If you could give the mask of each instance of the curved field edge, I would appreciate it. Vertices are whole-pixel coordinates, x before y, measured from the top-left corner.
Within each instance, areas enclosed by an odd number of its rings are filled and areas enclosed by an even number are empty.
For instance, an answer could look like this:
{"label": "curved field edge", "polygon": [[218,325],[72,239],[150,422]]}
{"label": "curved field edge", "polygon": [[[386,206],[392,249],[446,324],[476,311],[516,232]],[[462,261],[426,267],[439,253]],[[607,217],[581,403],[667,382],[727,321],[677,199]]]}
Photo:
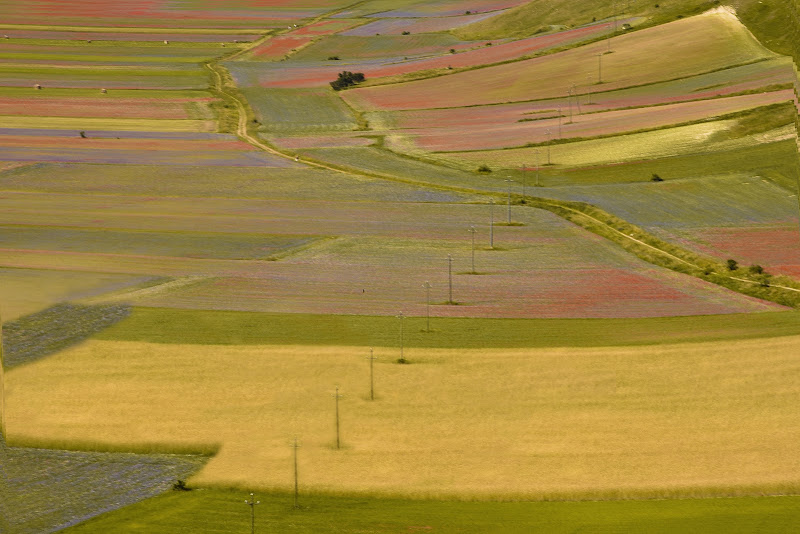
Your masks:
{"label": "curved field edge", "polygon": [[[431,318],[431,332],[426,332],[426,316],[404,318],[404,346],[424,348],[468,348],[581,347],[655,345],[667,342],[697,342],[791,336],[800,334],[800,312],[789,311],[742,314],[631,319],[519,319]],[[231,311],[187,310],[136,307],[128,318],[95,335],[94,339],[172,344],[247,345],[296,345],[373,346],[398,347],[400,342],[400,320],[394,317],[353,315],[283,314]]]}
{"label": "curved field edge", "polygon": [[[255,496],[264,504],[258,507],[254,523],[259,531],[352,533],[350,532],[453,531],[465,533],[482,533],[496,530],[499,524],[507,533],[543,531],[555,533],[584,531],[677,532],[700,531],[711,534],[745,533],[758,530],[771,532],[790,531],[797,521],[800,497],[751,497],[724,499],[600,502],[454,502],[371,498],[367,500],[359,496],[338,496],[308,495],[304,491],[299,500],[300,510],[293,509],[293,496],[283,493],[260,493]],[[232,490],[205,490],[189,492],[173,492],[99,517],[63,531],[67,534],[98,532],[131,532],[170,533],[186,530],[198,533],[247,530],[251,517],[243,503],[248,493]]]}

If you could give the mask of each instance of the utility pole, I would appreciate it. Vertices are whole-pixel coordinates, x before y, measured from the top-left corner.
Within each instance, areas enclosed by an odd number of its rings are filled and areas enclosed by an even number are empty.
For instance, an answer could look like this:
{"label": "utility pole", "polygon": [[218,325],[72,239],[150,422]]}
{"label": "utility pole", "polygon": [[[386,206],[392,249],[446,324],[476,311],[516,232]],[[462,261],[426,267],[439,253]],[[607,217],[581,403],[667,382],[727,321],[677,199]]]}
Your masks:
{"label": "utility pole", "polygon": [[335,392],[333,395],[335,399],[335,410],[336,432],[336,448],[340,450],[340,433],[339,410],[339,399],[343,396],[339,394],[339,387],[336,385]]}
{"label": "utility pole", "polygon": [[572,89],[573,93],[575,94],[575,98],[576,102],[578,115],[582,114],[579,95],[576,85],[573,82]]}
{"label": "utility pole", "polygon": [[573,122],[572,109],[572,105],[573,89],[571,86],[568,90],[568,95],[569,115],[569,119],[568,124],[570,124]]}
{"label": "utility pole", "polygon": [[294,476],[294,509],[299,509],[298,500],[298,471],[297,450],[299,446],[297,438],[295,437],[293,445]]}
{"label": "utility pole", "polygon": [[507,208],[507,222],[510,226],[511,222],[511,185],[514,181],[510,179],[505,179],[505,180],[508,184]]}
{"label": "utility pole", "polygon": [[449,290],[449,297],[448,304],[454,304],[452,293],[452,266],[453,258],[449,253],[447,257],[448,264],[448,268]]}
{"label": "utility pole", "polygon": [[592,104],[591,100],[591,96],[592,94],[590,89],[591,83],[591,79],[592,75],[591,73],[587,73],[587,98],[586,102],[587,106]]}
{"label": "utility pole", "polygon": [[536,154],[536,186],[539,187],[540,185],[540,150],[537,148],[535,152]]}
{"label": "utility pole", "polygon": [[547,137],[547,165],[551,165],[551,149],[550,145],[551,139],[552,134],[550,129],[547,129],[545,133],[546,133]]}
{"label": "utility pole", "polygon": [[472,248],[471,252],[472,264],[472,269],[471,273],[476,275],[475,264],[475,235],[477,231],[474,225],[471,225],[468,230],[471,234],[472,240]]}
{"label": "utility pole", "polygon": [[522,179],[522,202],[525,203],[526,197],[526,174],[528,170],[527,164],[523,164],[522,167],[522,173],[521,171]]}
{"label": "utility pole", "polygon": [[494,220],[493,216],[494,204],[494,198],[490,199],[490,249],[493,249],[493,232]]}
{"label": "utility pole", "polygon": [[558,110],[558,138],[561,139],[562,137],[562,109],[559,105]]}
{"label": "utility pole", "polygon": [[373,371],[374,361],[378,358],[373,355],[373,348],[370,348],[370,355],[368,358],[370,365],[370,400],[374,400],[374,375]]}
{"label": "utility pole", "polygon": [[402,310],[397,317],[400,319],[400,357],[398,362],[403,364],[407,362],[404,357],[404,317]]}
{"label": "utility pole", "polygon": [[596,54],[598,58],[598,84],[602,84],[602,57],[603,53],[598,53],[600,54]]}
{"label": "utility pole", "polygon": [[251,507],[251,534],[255,534],[255,515],[254,510],[256,505],[260,504],[260,501],[256,501],[254,498],[254,494],[250,492],[250,500],[245,499],[245,503]]}
{"label": "utility pole", "polygon": [[430,332],[430,290],[432,286],[429,281],[425,281],[422,287],[426,289],[426,332]]}

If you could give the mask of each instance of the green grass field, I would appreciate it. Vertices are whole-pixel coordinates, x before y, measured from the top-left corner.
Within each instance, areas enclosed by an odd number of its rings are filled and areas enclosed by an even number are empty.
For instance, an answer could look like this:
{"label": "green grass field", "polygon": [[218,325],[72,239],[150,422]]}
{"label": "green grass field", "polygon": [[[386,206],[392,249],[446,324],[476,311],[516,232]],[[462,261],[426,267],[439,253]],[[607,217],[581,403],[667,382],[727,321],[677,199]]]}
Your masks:
{"label": "green grass field", "polygon": [[359,125],[353,113],[331,89],[280,89],[246,88],[241,91],[247,99],[259,121],[263,124],[263,129],[271,132],[302,131],[309,132],[339,130],[355,130]]}
{"label": "green grass field", "polygon": [[[683,342],[746,339],[766,337],[800,335],[800,315],[795,311],[786,312],[688,317],[674,317],[639,319],[481,319],[434,317],[431,321],[431,332],[425,332],[426,320],[424,316],[408,317],[403,341],[408,347],[431,348],[466,348],[487,347],[510,348],[537,347],[578,347],[656,345],[665,342]],[[149,308],[135,308],[130,318],[97,335],[102,340],[160,343],[279,345],[313,344],[323,346],[394,346],[399,344],[399,319],[392,317],[345,315],[282,314]]]}
{"label": "green grass field", "polygon": [[[692,178],[700,176],[731,175],[744,172],[764,176],[790,191],[797,190],[797,177],[800,173],[795,141],[789,139],[782,141],[727,149],[721,148],[712,152],[688,153],[616,164],[591,166],[567,169],[553,168],[542,165],[539,170],[540,185],[555,187],[581,185],[594,185],[624,183],[643,183],[649,181],[654,173],[666,180]],[[536,182],[535,158],[526,160],[525,179],[529,185]],[[509,170],[518,182],[522,182],[522,170]],[[544,149],[540,149],[540,158],[544,158]]]}
{"label": "green grass field", "polygon": [[[294,510],[292,497],[286,494],[258,493],[254,497],[262,503],[255,508],[255,531],[353,533],[442,532],[476,533],[494,532],[521,533],[539,532],[558,533],[591,532],[705,533],[716,534],[790,531],[796,522],[800,503],[796,497],[600,502],[449,502],[396,500],[350,497],[333,497],[300,494],[300,510]],[[243,502],[251,497],[244,491],[199,491],[170,493],[100,517],[64,531],[68,534],[108,532],[133,533],[209,533],[236,531],[246,532],[250,525],[250,508]]]}

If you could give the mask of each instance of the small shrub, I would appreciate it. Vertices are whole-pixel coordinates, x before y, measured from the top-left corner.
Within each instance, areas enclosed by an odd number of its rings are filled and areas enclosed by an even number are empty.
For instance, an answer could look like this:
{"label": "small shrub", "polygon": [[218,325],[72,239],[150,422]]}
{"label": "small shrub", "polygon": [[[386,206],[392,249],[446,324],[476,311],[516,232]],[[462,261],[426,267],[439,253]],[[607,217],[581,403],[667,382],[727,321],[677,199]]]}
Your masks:
{"label": "small shrub", "polygon": [[738,263],[737,261],[732,259],[728,259],[726,263],[729,271],[734,271],[738,269]]}
{"label": "small shrub", "polygon": [[456,52],[457,51],[453,48],[452,48],[448,51],[452,54],[455,54]]}
{"label": "small shrub", "polygon": [[80,131],[79,133],[81,138],[87,138],[86,133],[85,135],[85,131]]}
{"label": "small shrub", "polygon": [[660,182],[664,180],[657,174],[653,173],[651,179],[651,181],[656,182]]}
{"label": "small shrub", "polygon": [[749,273],[754,274],[759,274],[759,275],[764,273],[764,271],[763,267],[757,264],[752,264],[748,269]]}
{"label": "small shrub", "polygon": [[331,60],[340,60],[340,57],[338,56],[330,56],[326,59]]}
{"label": "small shrub", "polygon": [[490,173],[492,172],[491,168],[486,165],[487,164],[483,164],[477,168],[477,172],[482,173]]}
{"label": "small shrub", "polygon": [[410,31],[402,31],[402,35],[410,35]]}
{"label": "small shrub", "polygon": [[184,481],[179,479],[176,483],[173,484],[173,491],[189,491],[192,489],[188,487]]}

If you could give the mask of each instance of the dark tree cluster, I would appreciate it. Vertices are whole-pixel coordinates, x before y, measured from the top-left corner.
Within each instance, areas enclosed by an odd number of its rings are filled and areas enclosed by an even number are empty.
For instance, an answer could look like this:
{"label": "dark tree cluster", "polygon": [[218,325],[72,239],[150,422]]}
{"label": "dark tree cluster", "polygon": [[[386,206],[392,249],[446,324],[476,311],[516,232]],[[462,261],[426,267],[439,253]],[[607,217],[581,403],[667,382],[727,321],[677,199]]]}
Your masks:
{"label": "dark tree cluster", "polygon": [[338,79],[330,83],[333,89],[337,91],[364,81],[365,77],[363,73],[355,73],[348,71],[344,71],[338,74]]}

